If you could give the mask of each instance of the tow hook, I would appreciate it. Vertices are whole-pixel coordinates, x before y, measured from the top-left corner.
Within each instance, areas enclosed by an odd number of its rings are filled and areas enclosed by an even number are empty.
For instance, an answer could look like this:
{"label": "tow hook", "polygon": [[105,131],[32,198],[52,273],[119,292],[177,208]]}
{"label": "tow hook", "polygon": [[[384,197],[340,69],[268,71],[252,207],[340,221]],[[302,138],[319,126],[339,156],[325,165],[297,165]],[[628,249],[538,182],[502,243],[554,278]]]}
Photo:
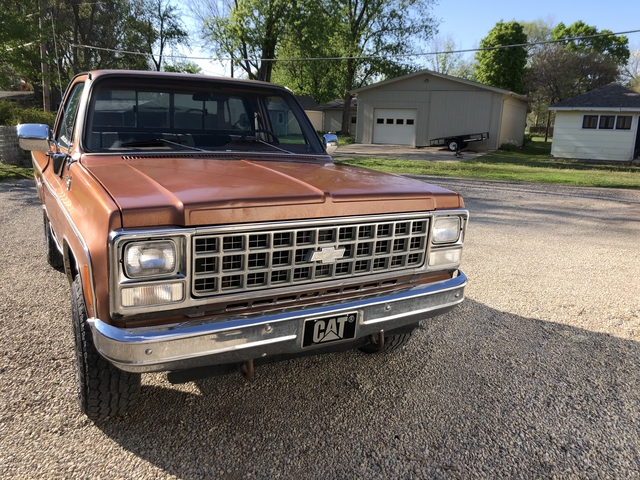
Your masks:
{"label": "tow hook", "polygon": [[369,340],[371,345],[376,351],[380,351],[384,347],[385,339],[384,334],[384,330],[382,330],[376,335],[377,334],[372,334],[369,336]]}
{"label": "tow hook", "polygon": [[252,381],[254,378],[254,361],[255,360],[251,359],[239,365],[239,370],[241,374],[246,381]]}

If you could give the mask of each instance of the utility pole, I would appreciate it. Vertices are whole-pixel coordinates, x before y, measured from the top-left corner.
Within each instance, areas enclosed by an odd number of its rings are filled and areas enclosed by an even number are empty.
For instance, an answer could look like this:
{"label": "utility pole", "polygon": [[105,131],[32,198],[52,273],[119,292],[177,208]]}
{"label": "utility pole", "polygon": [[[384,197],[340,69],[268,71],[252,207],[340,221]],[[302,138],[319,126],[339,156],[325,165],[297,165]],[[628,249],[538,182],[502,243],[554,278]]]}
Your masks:
{"label": "utility pole", "polygon": [[46,23],[46,5],[44,1],[40,1],[40,15],[39,22],[41,42],[40,45],[41,69],[42,77],[43,103],[43,107],[44,111],[51,111],[50,99],[50,95],[48,75],[49,73],[48,64],[46,60],[46,47],[45,36],[43,30],[43,28]]}

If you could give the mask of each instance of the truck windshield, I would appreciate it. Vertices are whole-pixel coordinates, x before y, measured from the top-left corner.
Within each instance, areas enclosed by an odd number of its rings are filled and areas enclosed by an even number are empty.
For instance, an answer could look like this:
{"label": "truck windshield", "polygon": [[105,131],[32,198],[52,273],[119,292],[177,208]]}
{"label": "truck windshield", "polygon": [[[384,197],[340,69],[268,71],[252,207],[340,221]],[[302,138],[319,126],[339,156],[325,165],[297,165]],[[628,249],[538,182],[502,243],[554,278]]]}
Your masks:
{"label": "truck windshield", "polygon": [[225,151],[274,152],[298,154],[320,154],[323,150],[313,129],[301,110],[286,92],[256,88],[234,89],[227,85],[216,87],[215,83],[206,89],[199,83],[197,88],[176,88],[140,86],[123,87],[121,83],[103,81],[93,94],[86,126],[85,145],[88,152],[191,149],[202,151]]}

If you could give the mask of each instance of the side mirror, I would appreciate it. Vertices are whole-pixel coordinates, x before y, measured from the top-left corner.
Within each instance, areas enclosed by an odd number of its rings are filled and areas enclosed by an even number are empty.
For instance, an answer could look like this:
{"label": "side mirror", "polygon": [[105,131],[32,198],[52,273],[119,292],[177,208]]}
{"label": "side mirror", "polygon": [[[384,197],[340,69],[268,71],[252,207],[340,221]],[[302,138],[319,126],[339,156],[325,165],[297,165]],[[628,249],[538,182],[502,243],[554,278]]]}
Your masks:
{"label": "side mirror", "polygon": [[50,151],[50,130],[48,125],[40,124],[20,124],[16,126],[17,137],[19,145],[22,149],[30,151]]}
{"label": "side mirror", "polygon": [[323,144],[327,153],[327,154],[332,155],[330,154],[334,153],[338,146],[338,138],[336,134],[324,134],[323,139]]}

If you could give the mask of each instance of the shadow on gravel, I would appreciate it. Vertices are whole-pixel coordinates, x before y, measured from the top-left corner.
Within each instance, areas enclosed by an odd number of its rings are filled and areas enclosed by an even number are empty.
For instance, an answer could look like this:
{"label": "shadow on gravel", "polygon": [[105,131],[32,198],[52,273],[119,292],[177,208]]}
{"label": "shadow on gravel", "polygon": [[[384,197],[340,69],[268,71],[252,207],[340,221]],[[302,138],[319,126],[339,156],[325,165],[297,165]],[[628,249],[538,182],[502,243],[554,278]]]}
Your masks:
{"label": "shadow on gravel", "polygon": [[179,478],[221,478],[272,477],[278,474],[286,478],[438,478],[552,477],[633,477],[640,471],[639,440],[640,344],[572,327],[509,314],[468,299],[456,310],[440,318],[423,322],[409,345],[400,351],[376,357],[353,352],[301,359],[258,368],[255,382],[245,383],[237,376],[220,377],[177,388],[169,386],[144,386],[139,408],[125,418],[97,424],[105,434],[138,457]]}
{"label": "shadow on gravel", "polygon": [[40,205],[40,201],[37,192],[33,179],[18,179],[14,180],[0,181],[0,194],[9,200],[12,206],[24,207],[29,206],[35,206]]}

